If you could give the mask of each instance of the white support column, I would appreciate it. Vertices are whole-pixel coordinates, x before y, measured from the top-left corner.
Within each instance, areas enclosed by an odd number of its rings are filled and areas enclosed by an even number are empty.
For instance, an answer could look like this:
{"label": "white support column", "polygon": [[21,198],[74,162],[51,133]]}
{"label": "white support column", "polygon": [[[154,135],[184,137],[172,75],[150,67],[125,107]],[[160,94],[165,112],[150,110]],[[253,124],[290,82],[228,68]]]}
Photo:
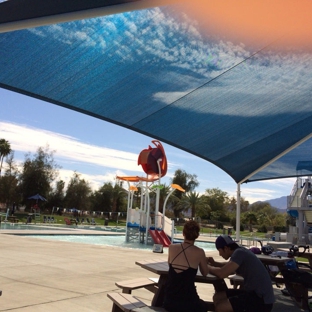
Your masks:
{"label": "white support column", "polygon": [[157,230],[158,224],[158,218],[159,206],[160,194],[161,176],[161,171],[160,162],[163,160],[160,158],[157,160],[158,170],[159,177],[158,182],[158,186],[156,190],[156,195],[155,212],[155,230]]}
{"label": "white support column", "polygon": [[174,238],[175,230],[174,231],[175,227],[175,223],[173,219],[172,221],[172,225],[171,234],[171,242],[173,243],[174,242]]}
{"label": "white support column", "polygon": [[304,216],[303,217],[303,212],[302,210],[298,210],[298,244],[305,244],[305,241],[303,227],[304,226],[303,222]]}
{"label": "white support column", "polygon": [[129,210],[131,207],[131,192],[130,185],[129,181],[127,181],[128,187],[128,192],[127,207],[127,216],[126,221],[128,225],[130,215]]}
{"label": "white support column", "polygon": [[238,183],[237,186],[237,200],[236,217],[236,240],[239,241],[240,239],[240,201],[241,197],[240,188],[240,183]]}
{"label": "white support column", "polygon": [[168,200],[172,194],[175,190],[175,188],[172,188],[172,189],[168,194],[166,197],[166,198],[163,205],[163,214],[162,221],[163,219],[162,223],[164,229],[165,219],[166,205]]}
{"label": "white support column", "polygon": [[147,243],[148,237],[148,231],[151,225],[149,221],[150,215],[150,203],[149,190],[146,186],[146,197],[145,199],[147,203],[146,216],[146,232],[145,241],[145,245],[147,245],[148,241]]}
{"label": "white support column", "polygon": [[129,181],[127,181],[128,187],[128,194],[127,207],[126,224],[126,230],[125,241],[128,242],[129,240],[129,235],[130,235],[129,233],[130,229],[128,228],[128,224],[130,217],[130,209],[129,211],[130,204],[130,200],[131,196],[130,191],[131,193],[130,189],[130,185]]}

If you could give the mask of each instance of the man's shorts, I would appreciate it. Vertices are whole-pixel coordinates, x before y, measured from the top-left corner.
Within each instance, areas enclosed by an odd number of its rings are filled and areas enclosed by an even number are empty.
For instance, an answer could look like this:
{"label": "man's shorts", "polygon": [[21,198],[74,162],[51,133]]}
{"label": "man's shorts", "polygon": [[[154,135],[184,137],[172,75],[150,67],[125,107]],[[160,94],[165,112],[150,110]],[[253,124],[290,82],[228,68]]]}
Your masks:
{"label": "man's shorts", "polygon": [[273,309],[273,304],[265,304],[263,300],[263,298],[258,297],[255,292],[249,292],[239,289],[228,289],[226,292],[228,298],[232,306],[234,312],[269,312]]}

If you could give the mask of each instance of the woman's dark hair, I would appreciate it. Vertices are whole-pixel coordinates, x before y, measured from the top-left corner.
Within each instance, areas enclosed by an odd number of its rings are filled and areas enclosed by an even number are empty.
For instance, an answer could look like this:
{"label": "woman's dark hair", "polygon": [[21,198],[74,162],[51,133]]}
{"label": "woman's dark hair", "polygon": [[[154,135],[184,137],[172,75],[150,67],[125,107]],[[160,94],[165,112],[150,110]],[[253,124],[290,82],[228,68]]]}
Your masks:
{"label": "woman's dark hair", "polygon": [[188,240],[195,240],[198,238],[200,231],[200,227],[198,223],[192,220],[186,222],[183,229],[183,233],[184,237]]}

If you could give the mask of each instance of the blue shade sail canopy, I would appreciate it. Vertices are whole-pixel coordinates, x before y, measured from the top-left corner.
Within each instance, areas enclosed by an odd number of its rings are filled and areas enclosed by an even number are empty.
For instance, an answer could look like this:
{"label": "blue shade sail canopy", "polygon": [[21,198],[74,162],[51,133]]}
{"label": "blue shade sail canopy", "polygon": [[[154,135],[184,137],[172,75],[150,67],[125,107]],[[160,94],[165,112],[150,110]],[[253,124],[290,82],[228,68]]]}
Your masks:
{"label": "blue shade sail canopy", "polygon": [[28,199],[34,199],[38,201],[39,200],[43,201],[47,201],[44,197],[38,194],[28,197]]}
{"label": "blue shade sail canopy", "polygon": [[296,170],[299,171],[305,170],[311,172],[312,170],[312,161],[298,161],[297,165]]}
{"label": "blue shade sail canopy", "polygon": [[[139,10],[125,10],[123,4],[151,3],[150,1],[119,1],[122,13],[115,12],[105,16],[0,33],[0,87],[56,104],[134,130],[191,153],[216,165],[229,174],[237,183],[260,180],[312,174],[312,167],[306,167],[301,173],[296,169],[299,161],[312,161],[312,46],[309,42],[299,45],[272,34],[247,38],[238,34],[228,39],[211,17],[206,24],[189,13],[191,8],[186,4],[173,4]],[[14,19],[6,19],[3,9],[22,1],[11,0],[0,4],[0,23],[13,23]],[[116,9],[115,1],[90,1],[90,5]],[[63,11],[50,13],[55,15],[69,12],[62,1],[54,1]],[[78,11],[88,9],[82,5],[87,1],[77,1]],[[35,16],[16,16],[16,20],[22,22]],[[49,15],[49,9],[40,15],[41,8],[37,5],[38,17]]]}

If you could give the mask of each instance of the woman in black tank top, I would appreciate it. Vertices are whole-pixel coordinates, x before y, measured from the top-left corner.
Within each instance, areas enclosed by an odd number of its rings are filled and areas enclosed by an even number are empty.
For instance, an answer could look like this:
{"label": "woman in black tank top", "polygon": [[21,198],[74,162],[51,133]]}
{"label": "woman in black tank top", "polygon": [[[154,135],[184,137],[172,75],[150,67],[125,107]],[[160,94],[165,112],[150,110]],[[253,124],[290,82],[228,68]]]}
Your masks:
{"label": "woman in black tank top", "polygon": [[184,242],[180,244],[173,244],[169,246],[169,256],[168,254],[169,271],[165,289],[165,295],[163,307],[169,312],[204,312],[208,311],[207,304],[202,300],[198,296],[195,285],[195,278],[199,267],[202,274],[207,276],[208,272],[204,250],[194,245],[195,240],[199,235],[200,227],[195,221],[189,221],[184,226],[183,232],[184,238]]}

